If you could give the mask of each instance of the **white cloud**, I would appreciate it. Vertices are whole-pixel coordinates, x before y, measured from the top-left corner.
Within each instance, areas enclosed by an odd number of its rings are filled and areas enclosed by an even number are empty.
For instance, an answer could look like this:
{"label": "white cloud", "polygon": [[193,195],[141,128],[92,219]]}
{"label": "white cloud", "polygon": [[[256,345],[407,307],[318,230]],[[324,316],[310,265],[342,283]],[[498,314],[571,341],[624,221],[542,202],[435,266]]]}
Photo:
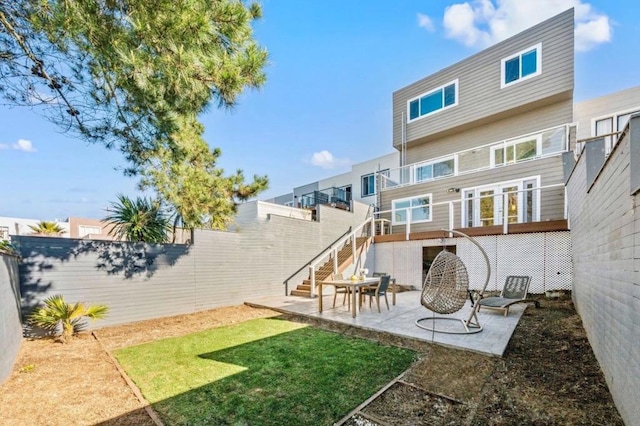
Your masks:
{"label": "white cloud", "polygon": [[17,143],[13,144],[12,147],[13,149],[22,151],[27,152],[35,152],[36,150],[33,146],[31,141],[24,139],[19,139]]}
{"label": "white cloud", "polygon": [[326,150],[321,151],[313,153],[313,154],[309,162],[313,165],[326,169],[333,169],[338,167],[345,166],[350,164],[350,159],[342,159],[334,157],[333,154]]}
{"label": "white cloud", "polygon": [[445,8],[443,22],[447,37],[457,40],[467,46],[474,47],[485,47],[505,39],[519,32],[572,7],[575,7],[575,48],[579,51],[586,51],[599,44],[609,42],[612,35],[612,28],[608,16],[595,12],[589,3],[584,3],[580,0],[539,0],[535,1],[519,0],[475,0],[454,4]]}
{"label": "white cloud", "polygon": [[427,15],[418,12],[417,17],[419,27],[423,28],[430,32],[434,32],[435,31],[435,27],[433,22],[431,18]]}

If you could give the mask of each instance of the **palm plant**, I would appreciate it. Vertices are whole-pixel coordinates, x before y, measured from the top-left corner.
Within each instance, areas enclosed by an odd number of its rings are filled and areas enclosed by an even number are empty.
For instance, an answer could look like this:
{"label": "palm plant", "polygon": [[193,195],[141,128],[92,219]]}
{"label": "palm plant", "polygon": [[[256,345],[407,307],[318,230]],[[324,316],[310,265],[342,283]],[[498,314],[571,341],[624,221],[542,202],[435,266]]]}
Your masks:
{"label": "palm plant", "polygon": [[167,231],[170,229],[169,220],[166,215],[159,202],[142,197],[138,197],[134,200],[122,195],[118,195],[118,202],[114,202],[109,210],[110,214],[103,220],[113,226],[112,230],[108,233],[119,239],[125,239],[129,241],[136,242],[163,243],[168,241]]}
{"label": "palm plant", "polygon": [[37,235],[57,236],[63,233],[64,229],[54,222],[41,221],[36,225],[29,225],[29,228]]}
{"label": "palm plant", "polygon": [[48,298],[44,301],[44,306],[39,308],[29,316],[29,322],[39,327],[49,330],[55,331],[61,325],[63,329],[59,339],[64,343],[75,334],[83,329],[83,325],[82,320],[84,316],[94,320],[104,318],[108,310],[107,305],[94,305],[86,307],[81,303],[70,304],[64,301],[63,296],[59,295],[55,295]]}

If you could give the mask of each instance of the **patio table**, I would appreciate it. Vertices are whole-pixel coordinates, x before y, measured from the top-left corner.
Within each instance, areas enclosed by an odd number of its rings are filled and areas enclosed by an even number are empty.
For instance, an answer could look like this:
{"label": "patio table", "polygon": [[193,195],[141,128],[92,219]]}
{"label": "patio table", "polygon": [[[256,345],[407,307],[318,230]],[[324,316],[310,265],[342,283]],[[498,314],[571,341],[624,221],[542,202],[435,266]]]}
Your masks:
{"label": "patio table", "polygon": [[318,283],[318,293],[319,291],[318,304],[319,312],[322,313],[323,309],[323,285],[341,286],[345,286],[349,288],[352,295],[352,301],[351,305],[352,313],[352,317],[356,318],[356,290],[360,287],[369,286],[380,282],[380,277],[370,277],[363,280],[333,280],[323,281]]}

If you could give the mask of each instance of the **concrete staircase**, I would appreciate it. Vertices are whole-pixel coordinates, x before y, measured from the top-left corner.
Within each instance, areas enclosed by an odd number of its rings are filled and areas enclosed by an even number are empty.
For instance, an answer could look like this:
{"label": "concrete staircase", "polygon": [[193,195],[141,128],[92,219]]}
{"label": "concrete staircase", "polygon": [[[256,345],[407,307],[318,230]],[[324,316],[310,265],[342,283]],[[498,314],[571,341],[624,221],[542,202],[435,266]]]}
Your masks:
{"label": "concrete staircase", "polygon": [[[337,254],[338,258],[338,273],[341,273],[354,263],[355,259],[352,255],[352,247],[351,243],[347,243]],[[331,258],[319,267],[316,271],[315,277],[316,283],[320,281],[326,280],[333,274],[333,258]],[[290,291],[290,295],[311,298],[311,276],[303,281],[303,283],[298,285],[296,289]],[[367,246],[370,243],[371,237],[356,237],[356,254],[355,258],[357,259],[359,255]]]}

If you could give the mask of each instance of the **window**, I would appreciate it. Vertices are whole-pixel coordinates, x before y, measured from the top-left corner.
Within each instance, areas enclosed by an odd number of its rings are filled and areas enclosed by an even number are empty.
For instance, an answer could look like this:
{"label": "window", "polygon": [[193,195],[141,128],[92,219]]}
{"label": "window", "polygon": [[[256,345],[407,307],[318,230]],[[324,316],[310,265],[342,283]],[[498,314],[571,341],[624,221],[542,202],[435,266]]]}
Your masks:
{"label": "window", "polygon": [[[362,197],[366,197],[368,196],[375,195],[376,191],[376,173],[372,173],[370,174],[364,175],[360,178],[362,179],[361,185],[361,189]],[[384,176],[389,176],[389,169],[384,170],[376,172]]]}
{"label": "window", "polygon": [[541,151],[541,134],[508,142],[504,144],[497,145],[492,147],[491,167],[495,167],[510,164],[514,164],[526,160],[535,158]]}
{"label": "window", "polygon": [[1,226],[0,227],[0,241],[3,240],[8,240],[9,238],[9,227]]}
{"label": "window", "polygon": [[[640,112],[640,109],[636,108],[630,111],[629,110],[613,114],[610,116],[603,117],[592,120],[592,135],[595,136],[607,135],[609,134],[623,131],[632,115]],[[615,137],[611,135],[604,137],[605,143],[605,152],[607,156],[610,153],[614,144]]]}
{"label": "window", "polygon": [[410,223],[418,223],[431,221],[431,211],[430,207],[431,203],[431,194],[428,194],[415,197],[396,200],[393,200],[392,205],[392,225],[405,224],[407,223],[407,216],[410,215]]}
{"label": "window", "polygon": [[361,186],[362,192],[362,197],[370,196],[375,194],[375,176],[374,173],[362,176],[362,182]]}
{"label": "window", "polygon": [[412,99],[408,101],[408,122],[457,105],[458,101],[457,92],[458,80],[454,81],[429,92]]}
{"label": "window", "polygon": [[415,182],[421,182],[441,177],[454,175],[455,169],[455,161],[453,157],[444,159],[427,163],[417,164],[415,167]]}
{"label": "window", "polygon": [[541,74],[541,43],[501,60],[501,87],[503,88],[524,80],[534,77]]}
{"label": "window", "polygon": [[79,235],[81,238],[90,234],[101,234],[101,229],[100,227],[90,226],[79,225]]}
{"label": "window", "polygon": [[480,187],[467,188],[462,191],[464,204],[462,222],[462,227],[475,227],[501,225],[506,217],[507,223],[524,223],[538,221],[540,216],[539,195],[539,186],[540,178],[536,176],[516,181],[502,182]]}

